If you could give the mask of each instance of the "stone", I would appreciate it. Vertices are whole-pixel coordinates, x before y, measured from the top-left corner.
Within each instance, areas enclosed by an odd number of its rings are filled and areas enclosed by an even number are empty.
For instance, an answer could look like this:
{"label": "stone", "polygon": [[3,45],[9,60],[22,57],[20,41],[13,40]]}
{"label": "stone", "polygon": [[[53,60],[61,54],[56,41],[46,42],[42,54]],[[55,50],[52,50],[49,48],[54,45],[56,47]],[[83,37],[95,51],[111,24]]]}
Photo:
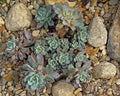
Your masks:
{"label": "stone", "polygon": [[75,96],[82,96],[82,93],[80,92]]}
{"label": "stone", "polygon": [[0,26],[4,25],[5,22],[4,21],[2,17],[0,17]]}
{"label": "stone", "polygon": [[35,30],[32,32],[32,36],[35,37],[39,36],[40,30]]}
{"label": "stone", "polygon": [[98,16],[95,16],[89,26],[89,30],[87,31],[89,31],[88,42],[91,46],[96,47],[100,47],[106,44],[107,38],[107,31],[104,24],[103,23],[103,19]]}
{"label": "stone", "polygon": [[112,25],[110,30],[109,33],[108,41],[107,48],[107,52],[110,57],[111,58],[119,62],[120,62],[120,21],[119,23],[120,19],[120,5],[119,7],[116,14],[115,18],[113,19],[114,21],[113,20],[113,25]]}
{"label": "stone", "polygon": [[109,3],[110,5],[114,5],[118,4],[118,1],[120,0],[110,0]]}
{"label": "stone", "polygon": [[93,77],[99,79],[97,78],[105,79],[109,79],[115,76],[116,74],[117,69],[116,66],[111,63],[107,62],[101,62],[100,64],[96,65],[93,69]]}
{"label": "stone", "polygon": [[117,79],[116,82],[117,85],[120,85],[120,79]]}
{"label": "stone", "polygon": [[29,10],[25,5],[21,3],[16,3],[18,4],[13,5],[8,12],[8,13],[5,23],[7,29],[11,31],[16,31],[21,30],[26,27],[27,28],[31,25],[32,17],[32,16]]}
{"label": "stone", "polygon": [[52,95],[55,96],[74,96],[73,91],[74,91],[74,87],[70,84],[65,81],[62,80],[62,81],[57,82],[52,88]]}

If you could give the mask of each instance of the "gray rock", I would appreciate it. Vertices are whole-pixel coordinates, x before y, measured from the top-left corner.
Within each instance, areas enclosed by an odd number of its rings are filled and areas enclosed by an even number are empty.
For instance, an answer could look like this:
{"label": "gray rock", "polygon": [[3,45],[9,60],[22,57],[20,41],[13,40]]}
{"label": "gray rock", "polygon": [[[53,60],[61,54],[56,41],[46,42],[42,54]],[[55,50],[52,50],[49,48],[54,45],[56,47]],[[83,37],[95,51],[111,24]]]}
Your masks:
{"label": "gray rock", "polygon": [[119,7],[116,14],[115,18],[113,22],[113,24],[110,30],[108,39],[107,50],[108,53],[111,58],[120,62],[120,5]]}
{"label": "gray rock", "polygon": [[55,96],[74,96],[73,91],[74,91],[74,87],[70,84],[65,81],[60,81],[56,83],[52,88],[52,95]]}
{"label": "gray rock", "polygon": [[0,15],[0,26],[4,25],[4,21],[2,17]]}
{"label": "gray rock", "polygon": [[111,5],[116,5],[117,4],[119,0],[110,0],[109,3]]}
{"label": "gray rock", "polygon": [[107,31],[104,24],[103,23],[103,19],[97,16],[95,16],[92,21],[89,27],[89,32],[88,43],[94,47],[99,47],[104,45],[105,43],[106,45],[107,37]]}
{"label": "gray rock", "polygon": [[101,63],[95,66],[93,70],[93,77],[95,78],[108,79],[109,79],[115,76],[116,74],[116,70],[117,70],[115,65],[111,64],[113,63],[105,62],[101,62]]}
{"label": "gray rock", "polygon": [[13,5],[10,10],[9,9],[8,15],[6,19],[6,28],[11,31],[16,31],[21,30],[25,27],[29,27],[31,23],[32,19],[32,16],[30,12],[27,7],[23,4],[22,3],[18,3],[14,5]]}

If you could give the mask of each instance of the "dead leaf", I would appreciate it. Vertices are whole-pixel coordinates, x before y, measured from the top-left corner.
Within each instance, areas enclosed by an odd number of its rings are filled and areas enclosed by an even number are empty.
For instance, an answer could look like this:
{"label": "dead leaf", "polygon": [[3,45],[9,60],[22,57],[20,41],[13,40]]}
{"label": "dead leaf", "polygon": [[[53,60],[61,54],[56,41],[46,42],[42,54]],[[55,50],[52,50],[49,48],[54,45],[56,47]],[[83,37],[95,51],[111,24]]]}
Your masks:
{"label": "dead leaf", "polygon": [[78,6],[78,11],[81,12],[85,11],[85,8],[83,8],[80,6],[79,8]]}
{"label": "dead leaf", "polygon": [[2,32],[6,29],[5,28],[4,26],[0,26],[0,32]]}
{"label": "dead leaf", "polygon": [[95,10],[95,15],[99,15],[100,14],[100,10],[96,9],[98,10]]}
{"label": "dead leaf", "polygon": [[66,34],[68,32],[66,28],[62,27],[61,29],[57,29],[57,33],[60,38],[63,38]]}
{"label": "dead leaf", "polygon": [[3,75],[5,76],[3,76],[6,81],[9,82],[17,79],[17,72],[16,72],[12,70],[10,71],[8,72],[10,73]]}
{"label": "dead leaf", "polygon": [[98,53],[99,49],[100,48],[94,48],[94,49],[90,46],[86,45],[85,49],[85,53],[89,55],[93,55],[92,56]]}
{"label": "dead leaf", "polygon": [[13,81],[14,80],[14,76],[10,74],[5,74],[4,77],[7,82]]}

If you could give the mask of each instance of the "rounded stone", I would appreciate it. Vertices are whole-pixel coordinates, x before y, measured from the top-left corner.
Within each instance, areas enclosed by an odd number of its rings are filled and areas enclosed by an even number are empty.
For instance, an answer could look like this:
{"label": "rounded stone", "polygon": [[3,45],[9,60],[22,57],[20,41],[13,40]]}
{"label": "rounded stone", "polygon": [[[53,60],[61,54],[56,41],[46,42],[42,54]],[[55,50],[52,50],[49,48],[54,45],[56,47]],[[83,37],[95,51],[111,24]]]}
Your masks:
{"label": "rounded stone", "polygon": [[100,47],[106,44],[107,40],[107,31],[104,24],[103,23],[103,19],[98,16],[95,16],[90,24],[88,32],[89,32],[88,41],[89,44],[94,47]]}
{"label": "rounded stone", "polygon": [[115,76],[116,74],[116,70],[117,70],[115,65],[111,64],[113,63],[105,62],[101,62],[101,63],[95,66],[93,70],[93,77],[95,78],[108,79],[109,79]]}
{"label": "rounded stone", "polygon": [[5,22],[7,24],[5,24],[7,29],[11,31],[16,31],[21,30],[26,27],[26,28],[30,26],[31,25],[32,17],[32,16],[29,10],[25,5],[21,3],[16,3],[18,4],[13,5],[10,9],[9,11]]}
{"label": "rounded stone", "polygon": [[52,95],[55,96],[74,96],[73,91],[74,91],[74,87],[70,84],[64,81],[60,81],[56,83],[52,88]]}

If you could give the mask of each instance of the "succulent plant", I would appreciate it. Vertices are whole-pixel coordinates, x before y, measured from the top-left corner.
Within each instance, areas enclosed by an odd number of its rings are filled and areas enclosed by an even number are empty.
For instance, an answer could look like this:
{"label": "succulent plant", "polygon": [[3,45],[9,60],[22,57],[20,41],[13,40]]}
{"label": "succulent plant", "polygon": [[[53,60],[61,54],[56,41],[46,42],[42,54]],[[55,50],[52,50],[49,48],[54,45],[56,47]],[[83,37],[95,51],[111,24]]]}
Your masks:
{"label": "succulent plant", "polygon": [[81,26],[83,27],[78,27],[77,31],[79,32],[77,32],[78,40],[80,40],[83,42],[86,42],[87,41],[88,33],[88,26]]}
{"label": "succulent plant", "polygon": [[60,39],[60,46],[63,52],[67,52],[69,48],[70,45],[68,44],[70,43],[68,39],[64,38],[62,39]]}
{"label": "succulent plant", "polygon": [[[82,17],[77,8],[76,7],[72,8],[68,8],[70,7],[66,3],[64,4],[57,4],[53,5],[53,10],[52,7],[50,6],[46,6],[41,8],[37,10],[36,20],[38,20],[40,25],[40,27],[48,28],[48,26],[50,26],[54,25],[53,20],[55,16],[55,13],[58,15],[58,19],[60,19],[57,23],[61,22],[62,20],[63,26],[60,25],[59,28],[63,27],[68,29],[71,28],[66,34],[64,37],[57,36],[57,34],[51,32],[51,29],[50,32],[44,37],[40,38],[36,38],[32,37],[31,33],[24,30],[24,33],[20,32],[17,39],[14,38],[8,41],[7,44],[6,53],[4,53],[6,57],[9,56],[8,58],[11,62],[15,64],[19,64],[24,71],[21,73],[23,78],[23,84],[27,89],[32,90],[38,90],[43,88],[44,87],[49,85],[49,83],[52,83],[61,76],[65,76],[69,80],[67,81],[75,80],[78,85],[82,82],[86,82],[89,78],[88,70],[91,65],[91,63],[86,57],[84,50],[85,44],[87,40],[88,34],[87,32],[88,30],[87,26],[84,26]],[[11,53],[13,52],[14,54]]]}
{"label": "succulent plant", "polygon": [[56,60],[52,59],[48,59],[48,66],[54,70],[58,69],[57,68],[58,62]]}
{"label": "succulent plant", "polygon": [[50,5],[48,6],[46,6],[39,9],[37,11],[36,19],[39,23],[38,22],[38,27],[41,27],[48,28],[48,26],[54,26],[53,18],[54,18],[56,14],[54,13]]}
{"label": "succulent plant", "polygon": [[24,77],[23,84],[27,89],[32,90],[37,90],[43,88],[45,86],[44,77],[43,75],[35,73],[36,72],[30,72],[25,78]]}
{"label": "succulent plant", "polygon": [[81,15],[78,11],[78,8],[76,7],[72,8],[71,9],[67,3],[63,4],[58,3],[54,5],[53,6],[54,10],[57,15],[58,15],[58,19],[59,17],[62,21],[62,24],[67,26],[71,28],[73,31],[76,30],[76,27],[84,26],[83,25],[82,13]]}
{"label": "succulent plant", "polygon": [[86,58],[86,57],[83,52],[80,52],[75,56],[74,61],[77,62],[83,62]]}
{"label": "succulent plant", "polygon": [[46,55],[45,44],[46,43],[42,40],[37,40],[39,41],[36,41],[34,48],[35,53],[38,54],[39,53],[43,55]]}
{"label": "succulent plant", "polygon": [[88,73],[82,72],[81,73],[76,75],[76,82],[79,86],[80,84],[80,82],[86,83],[88,81],[89,77]]}
{"label": "succulent plant", "polygon": [[59,53],[59,55],[58,60],[61,65],[65,65],[70,63],[70,58],[69,53],[61,53],[63,52]]}
{"label": "succulent plant", "polygon": [[8,51],[12,51],[13,50],[16,48],[16,40],[17,39],[13,38],[7,42],[7,46],[6,50]]}
{"label": "succulent plant", "polygon": [[59,47],[59,43],[58,38],[57,38],[53,36],[50,36],[46,38],[48,45],[49,49],[52,51],[58,48]]}

